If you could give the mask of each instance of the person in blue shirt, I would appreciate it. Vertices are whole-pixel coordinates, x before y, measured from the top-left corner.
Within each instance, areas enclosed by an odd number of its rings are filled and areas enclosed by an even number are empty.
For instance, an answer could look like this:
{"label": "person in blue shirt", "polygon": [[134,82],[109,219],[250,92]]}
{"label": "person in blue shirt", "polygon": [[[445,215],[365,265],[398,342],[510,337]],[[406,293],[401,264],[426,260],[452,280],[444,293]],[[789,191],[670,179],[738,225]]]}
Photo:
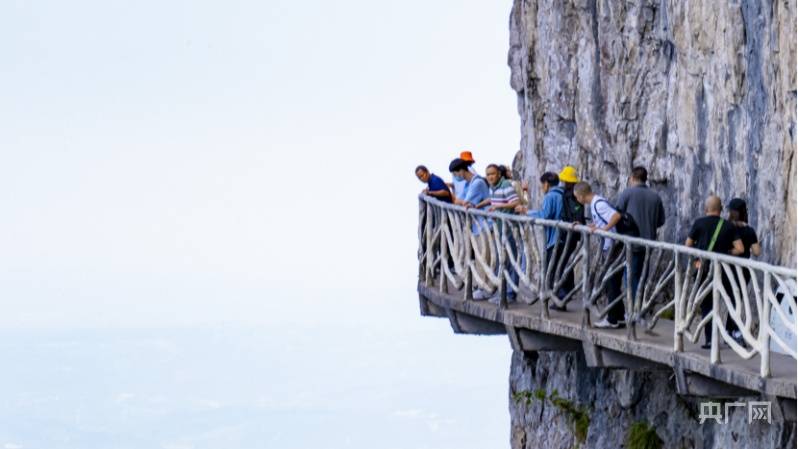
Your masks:
{"label": "person in blue shirt", "polygon": [[[456,181],[466,181],[466,186],[463,201],[463,205],[468,208],[475,207],[490,197],[490,192],[488,184],[486,180],[469,170],[470,162],[458,158],[451,161],[449,169]],[[484,206],[480,208],[485,208],[488,206]]]}
{"label": "person in blue shirt", "polygon": [[[478,206],[490,197],[490,192],[487,181],[483,178],[473,173],[469,170],[470,162],[457,158],[450,163],[449,169],[451,173],[456,181],[465,180],[467,183],[463,201],[466,208],[473,208],[477,207],[484,209],[488,207],[489,203],[481,207]],[[481,217],[475,217],[472,221],[472,230],[473,234],[479,236],[482,229],[487,227],[487,223],[485,219]],[[490,264],[490,252],[487,242],[484,242],[473,249],[488,263],[486,264]],[[474,299],[487,299],[489,295],[478,288],[474,293]],[[486,275],[481,264],[476,263],[477,275],[484,279]]]}
{"label": "person in blue shirt", "polygon": [[[561,220],[563,216],[564,204],[563,198],[564,194],[563,188],[559,186],[559,177],[556,173],[550,172],[545,172],[540,178],[541,191],[544,195],[541,209],[529,211],[526,207],[522,206],[516,207],[516,212],[529,215],[534,218],[553,220]],[[558,228],[552,227],[546,227],[546,260],[551,263],[555,248],[559,244],[558,258],[563,258],[564,246],[560,241]],[[562,300],[567,294],[566,288],[560,288],[556,295]],[[565,307],[558,307],[553,304],[549,307],[556,310],[565,310]]]}
{"label": "person in blue shirt", "polygon": [[[452,188],[453,196],[453,203],[460,205],[465,205],[464,199],[468,183],[467,179],[453,177],[453,182],[448,185]],[[470,172],[476,175],[478,173],[474,168],[475,161],[471,152],[469,151],[464,151],[460,153],[459,158],[467,163]]]}
{"label": "person in blue shirt", "polygon": [[[563,200],[564,190],[559,185],[559,178],[557,174],[552,172],[546,172],[540,177],[541,189],[544,195],[541,209],[529,211],[525,206],[516,206],[516,212],[528,215],[535,218],[554,220],[561,220],[563,212]],[[557,243],[558,237],[557,228],[546,228],[546,248],[549,253]]]}
{"label": "person in blue shirt", "polygon": [[416,176],[421,182],[426,183],[428,187],[424,189],[423,193],[445,202],[450,203],[452,202],[452,194],[445,182],[441,178],[434,174],[430,173],[426,166],[420,164],[415,171]]}

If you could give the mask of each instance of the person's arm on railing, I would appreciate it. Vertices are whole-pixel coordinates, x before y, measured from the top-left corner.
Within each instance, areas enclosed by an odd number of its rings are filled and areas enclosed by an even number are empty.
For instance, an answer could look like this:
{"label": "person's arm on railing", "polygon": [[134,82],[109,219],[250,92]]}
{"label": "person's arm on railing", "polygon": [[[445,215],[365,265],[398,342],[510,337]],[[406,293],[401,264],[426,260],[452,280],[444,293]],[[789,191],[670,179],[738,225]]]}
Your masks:
{"label": "person's arm on railing", "polygon": [[516,195],[514,195],[508,204],[503,206],[493,206],[488,209],[490,211],[494,211],[505,212],[510,213],[516,209],[516,207],[520,205],[520,201]]}
{"label": "person's arm on railing", "polygon": [[472,204],[471,202],[466,201],[465,203],[465,207],[468,208],[474,208],[481,209],[490,204],[490,199],[488,198],[476,204]]}
{"label": "person's arm on railing", "polygon": [[438,198],[442,198],[451,197],[451,195],[450,191],[443,189],[445,190],[440,190],[430,191],[426,188],[424,194]]}
{"label": "person's arm on railing", "polygon": [[733,249],[729,253],[735,256],[736,256],[740,255],[744,253],[744,246],[741,239],[737,238],[739,239],[734,240],[733,243]]}
{"label": "person's arm on railing", "polygon": [[543,199],[543,202],[541,210],[527,210],[526,214],[531,217],[536,218],[547,219],[551,219],[555,218],[556,210],[556,205],[555,203],[556,199],[554,195],[546,194]]}
{"label": "person's arm on railing", "polygon": [[605,226],[599,228],[594,224],[590,224],[589,227],[592,231],[596,229],[599,229],[603,231],[609,232],[621,219],[621,215],[616,210],[613,214],[608,222]]}

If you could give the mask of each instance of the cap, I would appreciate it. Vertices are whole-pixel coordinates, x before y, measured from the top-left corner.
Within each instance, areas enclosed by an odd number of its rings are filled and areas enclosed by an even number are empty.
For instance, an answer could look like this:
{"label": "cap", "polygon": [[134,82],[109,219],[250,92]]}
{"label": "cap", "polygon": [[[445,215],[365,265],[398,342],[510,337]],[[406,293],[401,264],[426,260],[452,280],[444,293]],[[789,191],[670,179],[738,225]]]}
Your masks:
{"label": "cap", "polygon": [[569,165],[564,167],[558,176],[559,176],[560,181],[568,183],[579,183],[579,178],[578,178],[576,169],[572,166]]}

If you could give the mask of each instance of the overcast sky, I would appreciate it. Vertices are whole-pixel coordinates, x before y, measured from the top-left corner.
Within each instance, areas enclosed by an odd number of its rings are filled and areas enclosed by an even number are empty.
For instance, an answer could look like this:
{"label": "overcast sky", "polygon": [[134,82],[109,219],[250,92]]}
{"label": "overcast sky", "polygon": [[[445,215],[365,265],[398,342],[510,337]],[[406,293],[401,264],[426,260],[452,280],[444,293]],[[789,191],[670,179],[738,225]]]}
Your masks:
{"label": "overcast sky", "polygon": [[308,1],[11,1],[0,4],[0,205],[0,285],[4,305],[0,325],[9,327],[169,326],[216,322],[268,322],[297,306],[325,302],[332,320],[348,311],[331,306],[331,297],[355,306],[389,307],[397,301],[414,301],[418,181],[413,176],[414,165],[424,162],[441,175],[461,148],[474,151],[480,170],[489,162],[510,162],[518,147],[519,121],[507,63],[509,2],[459,1],[424,2]]}

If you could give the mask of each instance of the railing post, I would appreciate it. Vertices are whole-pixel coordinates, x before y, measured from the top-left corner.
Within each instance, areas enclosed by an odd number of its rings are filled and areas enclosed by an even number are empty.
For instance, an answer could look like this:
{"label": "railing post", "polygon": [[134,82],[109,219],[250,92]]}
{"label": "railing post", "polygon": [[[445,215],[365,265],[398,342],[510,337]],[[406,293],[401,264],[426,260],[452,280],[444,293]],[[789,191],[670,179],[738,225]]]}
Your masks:
{"label": "railing post", "polygon": [[434,279],[434,258],[435,260],[432,244],[432,230],[433,210],[431,204],[427,203],[426,212],[425,235],[426,233],[426,255],[425,284],[430,287],[433,285]]}
{"label": "railing post", "polygon": [[635,315],[635,305],[633,299],[631,284],[632,286],[632,250],[631,248],[632,244],[624,242],[625,256],[625,272],[626,284],[625,299],[624,301],[626,305],[625,310],[625,318],[627,329],[627,339],[636,340]]}
{"label": "railing post", "polygon": [[[542,249],[540,253],[540,274],[539,278],[540,282],[540,286],[538,291],[539,299],[541,306],[541,317],[548,319],[549,317],[547,290],[548,286],[548,257],[546,231],[545,225],[543,225],[543,240]],[[539,241],[536,234],[536,245]]]}
{"label": "railing post", "polygon": [[465,217],[465,228],[463,233],[465,242],[464,264],[465,264],[464,295],[464,300],[468,301],[473,299],[473,291],[472,254],[471,231],[471,216],[466,210]]}
{"label": "railing post", "polygon": [[712,312],[713,316],[708,325],[712,324],[711,333],[711,353],[710,360],[711,364],[716,364],[720,362],[720,353],[719,340],[720,334],[719,330],[720,322],[720,302],[721,298],[719,290],[722,286],[721,275],[721,266],[719,261],[713,260],[712,263],[713,276],[712,283]]}
{"label": "railing post", "polygon": [[498,269],[499,277],[499,287],[500,299],[499,303],[501,308],[503,309],[507,307],[507,281],[505,277],[505,268],[507,255],[506,248],[507,239],[506,230],[506,224],[504,218],[501,218],[499,229],[501,233],[500,243],[502,248],[498,251],[499,255],[499,271]]}
{"label": "railing post", "polygon": [[583,280],[582,290],[583,294],[583,312],[584,314],[582,322],[583,327],[588,327],[591,325],[590,308],[590,297],[592,290],[590,283],[590,233],[581,230],[583,244],[582,248],[583,258],[583,270],[582,274]]}
{"label": "railing post", "polygon": [[[771,293],[771,276],[769,272],[764,271],[763,290],[761,297],[763,302],[762,315],[760,318],[759,335],[761,365],[760,368],[760,376],[764,378],[770,377],[771,373],[770,360],[770,315],[772,306],[769,297]],[[754,276],[756,273],[752,273]]]}
{"label": "railing post", "polygon": [[426,204],[423,198],[419,197],[419,228],[418,232],[419,246],[419,280],[426,285],[426,258],[425,250],[426,234],[426,223],[425,218]]}
{"label": "railing post", "polygon": [[448,293],[448,280],[446,276],[445,270],[448,269],[448,262],[449,258],[448,253],[448,241],[445,235],[445,231],[447,228],[447,215],[444,210],[441,210],[440,237],[441,242],[440,245],[441,250],[440,271],[440,278],[439,291],[444,294]]}
{"label": "railing post", "polygon": [[679,252],[674,250],[674,294],[675,298],[674,305],[674,352],[682,352],[684,349],[684,340],[682,327],[684,299],[682,297],[682,275],[679,264]]}

